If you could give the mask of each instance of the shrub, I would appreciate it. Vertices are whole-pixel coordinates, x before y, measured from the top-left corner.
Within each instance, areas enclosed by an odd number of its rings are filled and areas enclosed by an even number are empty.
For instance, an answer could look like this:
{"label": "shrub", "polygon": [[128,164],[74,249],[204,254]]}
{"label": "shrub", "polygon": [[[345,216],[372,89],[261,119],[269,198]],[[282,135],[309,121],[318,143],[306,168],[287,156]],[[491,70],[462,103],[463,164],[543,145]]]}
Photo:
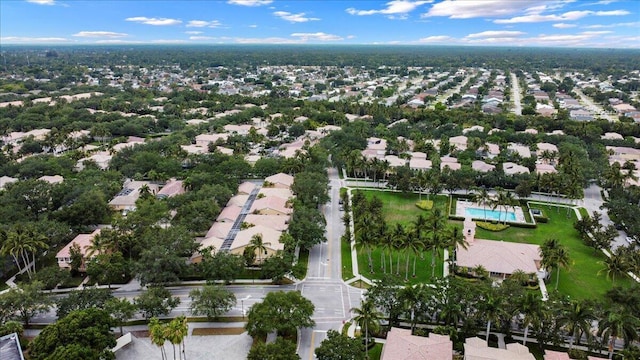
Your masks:
{"label": "shrub", "polygon": [[431,210],[433,207],[433,201],[431,200],[421,200],[417,202],[416,201],[416,206],[421,209],[424,210]]}
{"label": "shrub", "polygon": [[584,360],[588,359],[587,354],[585,351],[578,349],[570,349],[568,352],[569,357],[573,359]]}
{"label": "shrub", "polygon": [[478,227],[489,231],[496,232],[502,231],[510,227],[511,226],[507,224],[493,223],[477,221],[476,223]]}
{"label": "shrub", "polygon": [[539,223],[548,223],[549,219],[548,217],[544,216],[534,216],[535,221]]}

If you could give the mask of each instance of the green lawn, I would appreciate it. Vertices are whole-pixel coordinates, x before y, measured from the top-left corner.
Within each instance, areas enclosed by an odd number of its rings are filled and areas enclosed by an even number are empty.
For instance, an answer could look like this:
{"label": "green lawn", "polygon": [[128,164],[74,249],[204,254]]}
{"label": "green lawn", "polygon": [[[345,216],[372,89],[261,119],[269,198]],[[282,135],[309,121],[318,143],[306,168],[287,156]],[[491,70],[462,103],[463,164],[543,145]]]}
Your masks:
{"label": "green lawn", "polygon": [[350,243],[345,241],[341,241],[341,250],[342,272],[342,277],[345,281],[350,279],[354,277],[352,266],[352,261],[350,249]]}
{"label": "green lawn", "polygon": [[[597,252],[583,243],[573,225],[577,219],[574,211],[543,204],[533,204],[533,208],[540,208],[549,219],[549,223],[539,223],[536,229],[521,228],[513,226],[501,232],[492,232],[476,228],[476,238],[536,244],[540,245],[550,238],[556,238],[568,248],[571,261],[571,265],[567,268],[560,269],[560,279],[558,289],[561,293],[576,299],[599,298],[612,287],[612,282],[607,278],[602,261],[606,258],[601,252]],[[371,199],[375,194],[383,203],[383,214],[391,226],[397,223],[408,225],[418,214],[423,213],[428,215],[429,211],[421,210],[414,205],[420,196],[413,194],[405,194],[367,190],[362,190],[366,197]],[[358,256],[359,271],[362,275],[371,279],[377,279],[382,277],[380,254],[380,249],[375,249],[372,253],[375,274],[369,274],[367,255],[365,251],[359,251]],[[411,282],[428,282],[431,277],[430,253],[425,253],[424,260],[417,259],[417,278],[412,278],[413,259],[411,259],[409,278]],[[434,206],[446,209],[448,205],[448,196],[437,196]],[[554,269],[547,287],[550,292],[554,290],[556,273]],[[626,278],[616,279],[616,285],[629,285],[632,280]],[[439,257],[436,267],[436,276],[442,276],[442,261]],[[401,261],[401,275],[404,279],[405,262],[404,257]],[[461,221],[450,221],[450,223],[461,226]],[[394,274],[396,270],[396,257],[394,253]]]}
{"label": "green lawn", "polygon": [[[558,290],[562,293],[576,299],[597,298],[601,297],[613,285],[604,272],[597,274],[605,267],[600,263],[606,257],[600,252],[594,252],[593,248],[586,246],[579,237],[577,232],[572,226],[577,219],[574,211],[567,212],[566,208],[559,208],[535,205],[544,209],[545,216],[549,217],[549,223],[539,223],[536,229],[531,229],[511,227],[501,232],[492,232],[477,228],[476,233],[477,238],[535,244],[542,245],[546,239],[556,238],[568,248],[571,264],[567,269],[560,269],[560,278]],[[551,292],[555,287],[556,274],[554,269],[547,287]],[[630,278],[616,279],[616,285],[626,285],[630,284]]]}
{"label": "green lawn", "polygon": [[[415,204],[420,199],[419,195],[410,193],[408,194],[370,190],[358,190],[362,191],[366,198],[370,199],[376,196],[383,202],[383,215],[390,226],[399,223],[406,225],[410,224],[421,213],[427,216],[430,212],[418,208]],[[434,206],[442,209],[445,215],[446,211],[448,204],[448,196],[435,196]],[[422,200],[427,199],[427,195],[423,195]],[[433,201],[433,195],[429,198]]]}
{"label": "green lawn", "polygon": [[380,343],[376,343],[369,351],[369,359],[372,360],[379,360],[381,357],[382,350],[383,346],[384,345]]}

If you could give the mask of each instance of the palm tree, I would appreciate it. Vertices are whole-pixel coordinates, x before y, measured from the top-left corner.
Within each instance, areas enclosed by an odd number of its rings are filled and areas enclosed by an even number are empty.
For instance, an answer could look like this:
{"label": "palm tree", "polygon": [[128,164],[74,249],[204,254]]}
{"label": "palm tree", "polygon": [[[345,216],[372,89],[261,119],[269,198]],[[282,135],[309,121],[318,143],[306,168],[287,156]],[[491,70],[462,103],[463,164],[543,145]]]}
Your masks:
{"label": "palm tree", "polygon": [[[381,239],[381,244],[383,248],[383,252],[388,253],[389,255],[389,273],[392,274],[393,272],[393,259],[392,257],[395,244],[395,239],[392,231],[384,224],[383,228],[386,229],[384,235]],[[386,264],[386,258],[384,262]]]}
{"label": "palm tree", "polygon": [[362,303],[360,308],[352,308],[351,311],[355,314],[354,321],[361,329],[364,328],[365,330],[365,344],[367,351],[367,358],[368,360],[369,338],[370,331],[375,332],[379,331],[380,327],[380,322],[383,318],[383,314],[377,310],[374,304],[371,300],[366,300],[362,302]]}
{"label": "palm tree", "polygon": [[262,234],[258,233],[253,235],[249,243],[249,247],[250,251],[257,251],[258,253],[258,263],[261,263],[262,258],[262,254],[267,252],[266,244],[267,245],[271,245],[271,243],[269,242],[263,242],[263,239]]}
{"label": "palm tree", "polygon": [[426,225],[426,218],[421,215],[420,214],[412,224],[413,226],[411,230],[409,238],[410,240],[407,245],[410,252],[412,252],[414,256],[413,268],[413,272],[412,276],[415,277],[416,275],[416,265],[417,257],[421,252],[425,245],[424,228]]}
{"label": "palm tree", "polygon": [[[184,338],[187,334],[188,330],[188,326],[186,322],[186,317],[181,316],[173,320],[164,326],[164,335],[165,339],[172,343],[173,349],[174,360],[176,359],[175,349],[175,345],[183,342]],[[186,325],[186,331],[184,330]],[[180,354],[180,348],[179,351]]]}
{"label": "palm tree", "polygon": [[406,241],[407,235],[403,226],[399,223],[397,223],[396,226],[392,232],[393,242],[393,246],[397,253],[396,275],[400,275],[400,258],[402,253],[405,248]]}
{"label": "palm tree", "polygon": [[486,340],[488,343],[492,323],[499,322],[504,314],[504,298],[494,290],[491,286],[487,292],[486,292],[483,300],[480,305],[482,313],[487,322],[486,335]]}
{"label": "palm tree", "polygon": [[531,292],[527,292],[518,300],[518,307],[523,316],[523,325],[525,328],[523,343],[526,346],[527,339],[530,325],[535,324],[540,320],[543,315],[543,310],[540,297],[535,293]]}
{"label": "palm tree", "polygon": [[481,265],[477,265],[471,270],[476,277],[482,279],[488,279],[490,275],[489,271],[483,266]]}
{"label": "palm tree", "polygon": [[357,225],[356,232],[356,246],[363,249],[367,251],[370,274],[374,272],[371,252],[374,245],[375,240],[374,235],[370,230],[374,225],[373,220],[368,214],[364,214],[359,220]]}
{"label": "palm tree", "polygon": [[558,285],[559,281],[559,277],[560,267],[564,267],[566,268],[569,264],[569,254],[565,246],[559,243],[558,239],[547,239],[541,247],[540,250],[542,258],[542,265],[546,268],[555,268],[557,272],[556,275],[556,280],[555,289],[557,290]]}
{"label": "palm tree", "polygon": [[565,328],[567,332],[571,335],[570,345],[569,349],[573,348],[574,341],[578,342],[583,333],[590,337],[591,324],[596,318],[592,304],[585,301],[573,300],[566,304],[565,304],[561,310],[561,314],[558,318],[557,321],[560,326]]}
{"label": "palm tree", "polygon": [[415,328],[416,320],[416,309],[420,303],[424,292],[424,288],[423,284],[419,284],[415,286],[409,284],[400,290],[399,296],[405,308],[409,313],[411,324],[411,328],[412,332]]}
{"label": "palm tree", "polygon": [[615,285],[615,280],[616,276],[624,276],[630,269],[629,262],[628,264],[627,259],[619,248],[603,261],[598,263],[605,265],[605,267],[597,273],[599,274],[604,271],[608,272],[607,273],[607,277],[612,279],[612,285]]}
{"label": "palm tree", "polygon": [[638,329],[640,326],[640,320],[628,311],[618,306],[612,306],[605,310],[603,318],[599,320],[598,324],[599,328],[598,332],[598,336],[602,336],[603,341],[609,340],[609,358],[612,359],[616,338],[624,337],[625,345],[630,342],[629,341],[638,337]]}
{"label": "palm tree", "polygon": [[429,234],[427,244],[428,248],[432,253],[431,265],[432,269],[432,278],[435,277],[435,272],[436,258],[439,254],[439,250],[444,246],[444,231],[446,227],[446,220],[442,213],[440,209],[435,208],[427,220],[427,233]]}
{"label": "palm tree", "polygon": [[148,327],[149,327],[149,335],[152,343],[160,348],[162,359],[164,360],[167,358],[165,353],[164,344],[166,341],[164,327],[164,325],[159,323],[159,320],[154,317],[150,319]]}
{"label": "palm tree", "polygon": [[[3,245],[0,249],[0,253],[4,255],[11,255],[13,258],[20,273],[26,271],[30,279],[35,272],[36,256],[39,250],[47,247],[45,241],[48,239],[43,235],[37,232],[32,228],[20,224],[15,224],[8,232],[0,231],[0,239]],[[20,265],[20,260],[22,260],[23,266]]]}
{"label": "palm tree", "polygon": [[485,222],[486,220],[486,205],[490,202],[492,198],[490,194],[488,193],[486,189],[482,188],[479,192],[474,194],[472,202],[473,201],[483,206],[484,218]]}

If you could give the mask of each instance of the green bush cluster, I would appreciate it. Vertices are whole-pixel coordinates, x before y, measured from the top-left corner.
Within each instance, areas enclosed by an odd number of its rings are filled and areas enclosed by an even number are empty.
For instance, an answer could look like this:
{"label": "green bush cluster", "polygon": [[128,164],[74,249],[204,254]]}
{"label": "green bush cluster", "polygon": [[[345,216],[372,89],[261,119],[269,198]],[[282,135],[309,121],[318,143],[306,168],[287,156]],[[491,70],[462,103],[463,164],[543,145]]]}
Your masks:
{"label": "green bush cluster", "polygon": [[483,222],[477,221],[476,223],[478,227],[479,227],[486,230],[496,232],[502,231],[510,227],[510,225],[506,224],[495,223]]}
{"label": "green bush cluster", "polygon": [[421,200],[417,202],[416,203],[415,205],[419,208],[423,210],[431,210],[433,207],[434,202],[431,200]]}

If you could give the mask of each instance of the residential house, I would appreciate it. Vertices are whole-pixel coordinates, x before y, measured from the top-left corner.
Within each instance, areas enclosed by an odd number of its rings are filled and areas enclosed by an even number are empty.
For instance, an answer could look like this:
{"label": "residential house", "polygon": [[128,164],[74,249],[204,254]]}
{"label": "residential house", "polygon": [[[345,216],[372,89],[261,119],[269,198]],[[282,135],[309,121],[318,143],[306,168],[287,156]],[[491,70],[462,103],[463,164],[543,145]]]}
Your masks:
{"label": "residential house", "polygon": [[505,279],[518,270],[524,271],[526,273],[538,273],[541,269],[541,261],[540,248],[538,245],[480,239],[475,239],[475,234],[476,224],[469,218],[465,218],[463,233],[467,247],[458,246],[456,250],[456,267],[461,271],[467,271],[471,272],[473,268],[480,266],[484,267],[490,274],[492,278]]}
{"label": "residential house", "polygon": [[544,163],[540,163],[535,165],[535,173],[539,175],[548,174],[552,174],[557,173],[557,171],[553,165]]}
{"label": "residential house", "polygon": [[80,159],[76,164],[76,169],[80,171],[84,170],[84,163],[87,161],[91,161],[95,163],[100,169],[105,170],[109,167],[109,163],[112,158],[112,155],[106,152],[98,152],[88,157]]}
{"label": "residential house", "polygon": [[292,191],[288,188],[267,188],[263,187],[259,190],[257,198],[261,198],[265,197],[274,196],[282,198],[287,200],[293,197],[294,195]]}
{"label": "residential house", "polygon": [[631,161],[640,160],[640,149],[630,148],[631,147],[626,147],[606,146],[606,150],[611,153],[610,159],[619,160],[623,163],[628,160]]}
{"label": "residential house", "polygon": [[151,194],[157,194],[159,187],[158,185],[147,181],[136,181],[126,180],[122,190],[109,202],[109,206],[114,210],[118,211],[127,210],[135,210],[136,206],[135,204],[139,197],[142,189],[146,186]]}
{"label": "residential house", "polygon": [[455,146],[455,149],[462,151],[466,150],[467,148],[467,143],[468,139],[466,136],[462,135],[461,136],[457,136],[449,138],[449,142],[452,147]]}
{"label": "residential house", "polygon": [[440,166],[441,170],[443,170],[448,167],[449,169],[454,171],[456,170],[460,170],[462,164],[458,163],[458,159],[453,157],[448,156],[444,156],[442,157],[441,158],[441,162]]}
{"label": "residential house", "polygon": [[8,184],[13,183],[18,181],[18,179],[16,178],[6,176],[2,176],[1,178],[0,176],[0,189],[2,189]]}
{"label": "residential house", "polygon": [[59,175],[49,176],[45,175],[38,178],[38,180],[46,182],[53,185],[54,184],[58,184],[63,182],[64,180],[64,178],[63,177]]}
{"label": "residential house", "polygon": [[265,178],[265,183],[273,184],[272,185],[271,187],[282,188],[289,188],[293,185],[294,177],[290,175],[283,173],[279,173]]}
{"label": "residential house", "polygon": [[531,173],[527,167],[519,165],[515,163],[510,162],[507,162],[503,163],[503,170],[506,175],[525,174]]}
{"label": "residential house", "polygon": [[432,167],[432,161],[424,158],[414,158],[412,157],[409,161],[409,166],[411,170],[424,171],[430,170]]}
{"label": "residential house", "polygon": [[601,136],[601,139],[606,140],[624,140],[624,138],[621,134],[613,132],[606,132],[605,134]]}
{"label": "residential house", "polygon": [[478,160],[474,160],[472,163],[472,169],[479,172],[486,173],[494,170],[496,166],[489,164],[485,163],[484,161]]}
{"label": "residential house", "polygon": [[453,355],[453,344],[448,335],[439,335],[431,332],[428,337],[411,335],[411,329],[403,329],[392,327],[390,331],[387,335],[387,338],[382,350],[380,360],[451,360]]}
{"label": "residential house", "polygon": [[185,192],[184,184],[182,180],[171,179],[156,193],[156,197],[161,199],[162,198],[173,197],[179,195],[186,193]]}
{"label": "residential house", "polygon": [[535,356],[529,352],[529,348],[519,343],[507,344],[505,349],[489,347],[487,342],[485,340],[475,337],[465,339],[464,350],[464,360],[535,360]]}
{"label": "residential house", "polygon": [[18,334],[14,332],[0,337],[0,353],[2,360],[24,360],[24,357],[20,343]]}
{"label": "residential house", "polygon": [[406,165],[406,160],[398,157],[399,156],[393,155],[385,155],[384,160],[388,162],[390,168],[391,167],[402,167]]}
{"label": "residential house", "polygon": [[531,156],[531,152],[528,146],[520,144],[514,143],[509,143],[507,149],[512,152],[517,154],[522,158],[530,158]]}
{"label": "residential house", "polygon": [[256,184],[255,184],[251,182],[242,182],[238,187],[238,189],[237,194],[242,195],[250,195],[255,188],[256,188]]}
{"label": "residential house", "polygon": [[571,110],[569,115],[571,120],[578,121],[591,121],[594,119],[593,114],[589,111],[582,109],[574,109],[576,110]]}
{"label": "residential house", "polygon": [[230,134],[224,133],[220,133],[222,134],[202,134],[198,135],[195,137],[196,145],[201,147],[205,147],[206,148],[211,143],[217,143],[219,140],[225,142]]}
{"label": "residential house", "polygon": [[100,253],[97,251],[92,253],[91,248],[93,240],[100,232],[100,228],[89,234],[79,234],[56,254],[56,259],[59,267],[65,269],[71,269],[71,248],[77,246],[83,258],[83,261],[78,270],[81,271],[85,271],[85,262]]}
{"label": "residential house", "polygon": [[[237,233],[234,240],[229,248],[229,252],[233,254],[242,255],[247,247],[249,246],[252,239],[255,235],[261,236],[264,245],[266,249],[263,254],[257,254],[257,249],[253,250],[256,252],[256,259],[260,258],[262,260],[274,255],[279,251],[284,250],[284,245],[279,240],[283,232],[261,225],[257,225],[241,230]],[[201,249],[212,246],[215,249],[220,249],[224,241],[224,237],[210,237],[203,240],[200,245]],[[192,260],[197,263],[200,256],[196,256]]]}
{"label": "residential house", "polygon": [[288,229],[289,221],[289,217],[276,215],[263,215],[247,214],[243,222],[249,225],[259,225],[283,232]]}
{"label": "residential house", "polygon": [[250,209],[250,213],[264,215],[290,215],[292,212],[292,208],[288,206],[288,201],[289,200],[274,196],[263,197],[254,201]]}

